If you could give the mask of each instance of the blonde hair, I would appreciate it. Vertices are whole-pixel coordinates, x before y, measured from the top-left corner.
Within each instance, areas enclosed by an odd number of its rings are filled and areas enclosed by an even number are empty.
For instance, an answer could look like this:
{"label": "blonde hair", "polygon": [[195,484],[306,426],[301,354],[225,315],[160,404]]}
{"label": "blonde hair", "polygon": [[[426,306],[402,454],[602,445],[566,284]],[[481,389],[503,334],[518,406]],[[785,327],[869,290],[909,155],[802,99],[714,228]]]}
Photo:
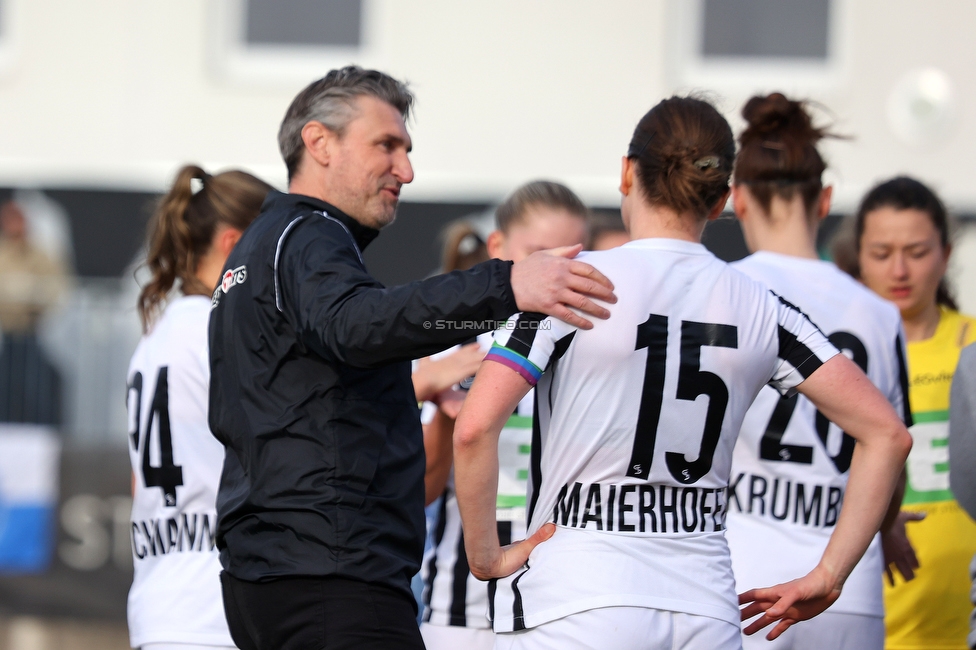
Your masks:
{"label": "blonde hair", "polygon": [[556,182],[544,180],[537,180],[525,184],[516,189],[496,210],[496,226],[499,231],[507,234],[513,224],[521,222],[530,208],[534,206],[543,206],[548,208],[561,209],[584,220],[589,219],[590,213],[585,205],[574,192],[564,185]]}
{"label": "blonde hair", "polygon": [[[210,295],[214,287],[206,287],[195,275],[200,260],[209,250],[218,225],[223,224],[242,231],[256,218],[271,186],[246,172],[234,170],[212,176],[197,165],[186,165],[179,171],[172,187],[160,202],[148,226],[147,233],[147,259],[145,265],[151,272],[151,279],[141,290],[137,303],[144,330],[148,329],[158,315],[169,293],[179,281],[179,289],[186,295]],[[193,180],[199,181],[202,187],[194,193]]]}

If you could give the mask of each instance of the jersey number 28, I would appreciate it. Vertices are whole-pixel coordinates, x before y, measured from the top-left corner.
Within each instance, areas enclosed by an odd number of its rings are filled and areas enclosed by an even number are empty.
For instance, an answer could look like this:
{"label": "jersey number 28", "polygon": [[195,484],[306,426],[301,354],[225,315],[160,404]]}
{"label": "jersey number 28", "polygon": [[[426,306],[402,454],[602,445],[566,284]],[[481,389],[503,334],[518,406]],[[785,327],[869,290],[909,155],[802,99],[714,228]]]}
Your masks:
{"label": "jersey number 28", "polygon": [[[128,401],[132,430],[128,433],[134,449],[141,458],[141,467],[145,488],[158,487],[162,490],[165,506],[176,507],[176,487],[183,485],[182,467],[174,463],[171,431],[168,404],[168,367],[164,366],[159,369],[149,417],[144,436],[140,436],[143,383],[143,375],[139,372],[135,373],[128,387]],[[150,451],[154,421],[157,421],[157,429],[159,440],[160,466],[151,466]]]}
{"label": "jersey number 28", "polygon": [[[684,454],[668,451],[665,455],[666,465],[673,478],[683,484],[695,483],[710,471],[720,435],[729,397],[728,388],[719,376],[700,368],[701,348],[705,346],[738,348],[737,327],[730,325],[681,321],[680,365],[675,398],[694,402],[701,394],[709,397],[700,449],[696,460],[688,461]],[[649,479],[663,401],[667,352],[668,316],[651,314],[647,321],[638,326],[635,350],[647,348],[646,365],[632,455],[626,476]]]}

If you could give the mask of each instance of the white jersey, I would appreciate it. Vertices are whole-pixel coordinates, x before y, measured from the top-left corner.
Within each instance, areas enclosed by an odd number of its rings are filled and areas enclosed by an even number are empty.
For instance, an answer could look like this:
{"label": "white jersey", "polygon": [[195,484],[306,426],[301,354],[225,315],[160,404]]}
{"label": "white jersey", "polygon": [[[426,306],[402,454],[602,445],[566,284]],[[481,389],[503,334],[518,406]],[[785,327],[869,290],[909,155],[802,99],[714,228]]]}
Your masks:
{"label": "white jersey", "polygon": [[221,568],[215,546],[216,523],[215,502],[225,449],[210,433],[207,416],[209,388],[208,330],[210,298],[186,295],[173,301],[150,332],[142,338],[131,360],[128,376],[129,449],[134,476],[134,492],[131,526],[134,566],[133,583],[128,596],[128,623],[132,647],[153,643],[174,643],[233,646],[224,614],[219,576]]}
{"label": "white jersey", "polygon": [[530,534],[550,520],[558,526],[553,538],[535,548],[524,568],[492,585],[490,607],[495,632],[526,629],[584,610],[614,606],[638,606],[712,617],[738,626],[739,612],[724,527],[733,445],[747,409],[766,382],[787,394],[838,351],[798,309],[715,257],[699,244],[666,238],[631,241],[619,248],[580,256],[612,280],[618,299],[608,320],[595,320],[592,330],[580,330],[540,314],[519,314],[498,332],[488,359],[511,367],[536,386],[538,436],[532,447],[528,517]]}
{"label": "white jersey", "polygon": [[[800,395],[785,399],[769,388],[762,390],[746,416],[734,452],[730,487],[727,532],[738,591],[768,586],[798,577],[816,566],[833,531],[846,487],[855,441],[821,415],[810,401]],[[816,323],[834,345],[856,362],[899,413],[909,418],[906,399],[907,379],[901,317],[896,307],[875,294],[830,263],[759,251],[732,266],[764,284],[799,307]],[[846,581],[840,598],[831,606],[831,611],[879,617],[884,615],[882,596],[883,560],[878,535]]]}
{"label": "white jersey", "polygon": [[[452,468],[445,490],[442,496],[433,533],[432,545],[425,554],[421,570],[424,583],[423,601],[425,606],[423,621],[432,625],[486,629],[490,627],[488,616],[488,584],[471,575],[466,556]],[[533,396],[531,391],[520,403],[516,413],[509,420],[499,436],[499,485],[497,501],[498,532],[500,543],[504,545],[525,537],[526,494],[532,433]],[[492,334],[483,334],[477,338],[486,352],[492,344]]]}

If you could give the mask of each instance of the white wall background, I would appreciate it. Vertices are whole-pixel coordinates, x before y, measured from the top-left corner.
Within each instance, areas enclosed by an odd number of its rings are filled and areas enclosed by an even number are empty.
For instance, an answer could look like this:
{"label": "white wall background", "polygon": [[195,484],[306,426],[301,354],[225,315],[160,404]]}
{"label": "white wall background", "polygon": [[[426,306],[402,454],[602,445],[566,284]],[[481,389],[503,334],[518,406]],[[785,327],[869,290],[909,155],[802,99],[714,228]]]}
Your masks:
{"label": "white wall background", "polygon": [[[976,118],[976,46],[972,37],[976,6],[971,0],[832,0],[831,58],[821,66],[705,65],[694,52],[701,0],[496,0],[478,3],[449,0],[364,0],[364,46],[357,51],[257,53],[240,49],[232,38],[240,0],[0,0],[0,186],[163,190],[180,164],[199,161],[212,170],[230,166],[248,169],[284,188],[286,173],[277,153],[276,132],[287,105],[301,88],[334,67],[353,62],[379,68],[410,82],[418,97],[412,128],[416,181],[402,195],[412,201],[493,201],[530,178],[546,177],[565,181],[593,205],[616,205],[619,162],[636,121],[661,97],[705,89],[738,129],[738,109],[752,93],[779,90],[818,101],[830,109],[837,130],[855,139],[826,143],[838,211],[851,211],[870,184],[898,173],[913,174],[933,184],[956,212],[976,214]],[[115,387],[123,385],[126,360],[139,332],[129,294],[114,285],[85,286],[64,315],[52,319],[45,337],[64,369],[69,395],[69,428],[77,440],[123,443],[124,405]],[[957,242],[950,272],[965,311],[976,314],[976,225],[970,225]],[[920,69],[934,69],[945,87],[920,96],[905,95],[904,80]],[[892,106],[917,112],[922,135],[909,138],[889,116]]]}
{"label": "white wall background", "polygon": [[[840,209],[849,209],[873,181],[904,171],[933,182],[956,210],[976,211],[976,184],[971,182],[976,148],[976,68],[972,27],[976,22],[976,4],[966,0],[834,0],[833,59],[821,70],[702,67],[691,57],[696,0],[494,0],[490,2],[365,0],[364,46],[360,52],[251,58],[225,45],[236,0],[2,0],[4,33],[0,39],[0,185],[43,185],[162,189],[180,163],[198,160],[212,167],[243,166],[283,185],[285,175],[275,147],[276,128],[291,98],[301,87],[333,66],[356,61],[409,80],[419,99],[414,123],[416,182],[403,194],[406,200],[495,199],[530,177],[564,179],[593,203],[615,204],[619,160],[636,120],[663,95],[706,88],[731,118],[752,92],[781,89],[819,100],[833,111],[838,129],[856,139],[827,145]],[[928,142],[910,143],[895,135],[887,109],[900,79],[915,69],[928,66],[940,69],[951,84],[950,117]]]}

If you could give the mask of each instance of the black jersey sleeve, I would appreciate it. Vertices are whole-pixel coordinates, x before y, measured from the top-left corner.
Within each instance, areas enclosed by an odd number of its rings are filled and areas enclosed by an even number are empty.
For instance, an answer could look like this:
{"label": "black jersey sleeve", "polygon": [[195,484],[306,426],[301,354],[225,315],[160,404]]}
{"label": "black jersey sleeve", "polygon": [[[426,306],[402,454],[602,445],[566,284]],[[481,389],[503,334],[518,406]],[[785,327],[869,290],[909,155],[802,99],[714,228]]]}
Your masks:
{"label": "black jersey sleeve", "polygon": [[823,363],[839,353],[817,326],[796,306],[774,293],[770,292],[776,302],[777,317],[778,361],[774,374],[768,383],[784,395],[794,394],[797,386],[821,367]]}
{"label": "black jersey sleeve", "polygon": [[554,361],[565,353],[576,332],[576,328],[564,322],[541,313],[524,312],[517,314],[504,323],[494,334],[494,343],[486,358],[506,366],[523,376],[530,385],[536,385],[542,374]]}
{"label": "black jersey sleeve", "polygon": [[281,285],[281,310],[291,319],[303,342],[321,355],[355,367],[372,367],[428,355],[469,339],[472,335],[494,329],[496,321],[503,321],[517,310],[510,282],[510,262],[490,260],[465,271],[458,271],[391,288],[384,287],[367,272],[355,243],[338,223],[325,219],[308,219],[291,232],[283,246],[278,274]]}

